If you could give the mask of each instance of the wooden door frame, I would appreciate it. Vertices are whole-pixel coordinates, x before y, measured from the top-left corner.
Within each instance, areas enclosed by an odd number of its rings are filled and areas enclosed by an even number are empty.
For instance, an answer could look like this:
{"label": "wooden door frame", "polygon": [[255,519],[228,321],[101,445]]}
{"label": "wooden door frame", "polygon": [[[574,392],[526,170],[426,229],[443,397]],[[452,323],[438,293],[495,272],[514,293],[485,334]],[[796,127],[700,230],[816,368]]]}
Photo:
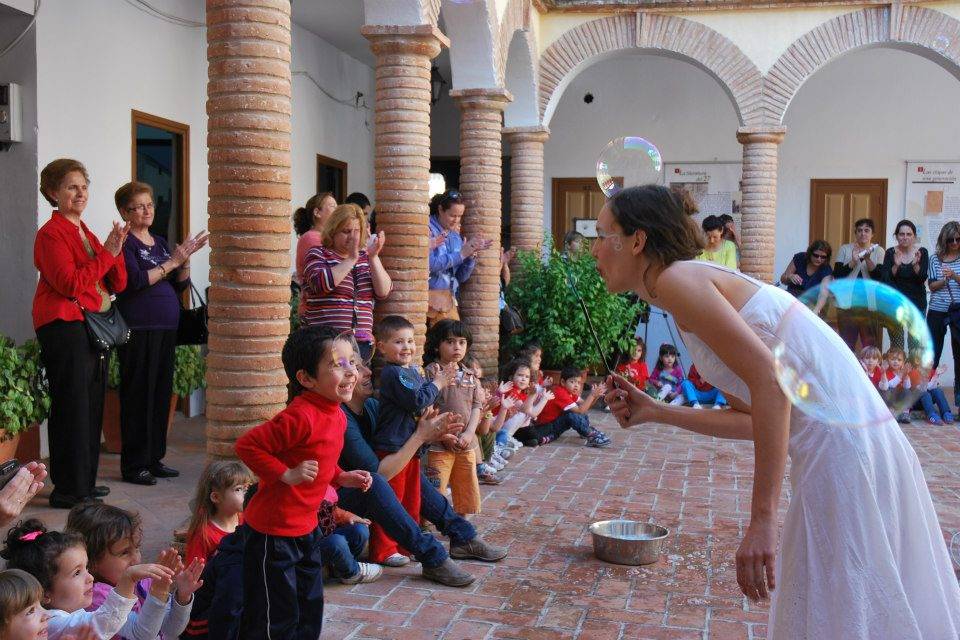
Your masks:
{"label": "wooden door frame", "polygon": [[342,171],[339,185],[343,200],[351,193],[347,190],[348,163],[337,159],[325,156],[321,154],[316,154],[316,192],[320,193],[320,165],[326,165]]}
{"label": "wooden door frame", "polygon": [[816,192],[818,186],[827,186],[852,188],[863,187],[875,187],[882,186],[880,202],[883,212],[877,223],[874,235],[874,242],[885,247],[887,208],[887,198],[889,186],[889,180],[885,178],[832,179],[824,179],[810,178],[810,185],[809,223],[808,228],[808,244],[814,240],[815,226],[814,209],[816,205]]}
{"label": "wooden door frame", "polygon": [[588,178],[567,177],[561,178],[553,177],[551,185],[552,195],[551,230],[554,240],[554,245],[559,251],[563,245],[563,236],[558,233],[566,217],[566,204],[560,196],[564,186],[595,186],[599,190],[596,178]]}
{"label": "wooden door frame", "polygon": [[142,124],[164,130],[181,136],[182,146],[182,161],[178,167],[180,187],[178,197],[179,203],[178,231],[181,237],[174,239],[177,244],[190,236],[190,129],[189,125],[136,110],[131,110],[131,174],[132,180],[137,180],[137,155],[136,151],[137,131],[137,125]]}

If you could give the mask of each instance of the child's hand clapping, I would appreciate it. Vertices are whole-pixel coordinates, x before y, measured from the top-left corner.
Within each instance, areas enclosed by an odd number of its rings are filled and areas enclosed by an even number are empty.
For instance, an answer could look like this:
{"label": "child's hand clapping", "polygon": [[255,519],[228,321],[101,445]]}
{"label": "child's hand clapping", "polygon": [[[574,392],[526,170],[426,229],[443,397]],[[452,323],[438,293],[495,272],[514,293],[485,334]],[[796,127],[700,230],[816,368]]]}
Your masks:
{"label": "child's hand clapping", "polygon": [[441,436],[439,440],[442,446],[451,451],[456,451],[459,439],[457,435],[452,433],[448,433]]}
{"label": "child's hand clapping", "polygon": [[182,569],[182,563],[178,554],[175,549],[172,548],[162,549],[155,564],[169,569],[169,573],[161,578],[152,580],[150,588],[150,595],[161,601],[166,601],[175,577]]}
{"label": "child's hand clapping", "polygon": [[548,388],[553,386],[554,385],[554,381],[552,377],[551,376],[547,376],[544,380],[542,385],[544,388]]}
{"label": "child's hand clapping", "polygon": [[452,362],[442,366],[433,377],[433,383],[441,390],[456,380],[457,375],[459,368],[456,362]]}
{"label": "child's hand clapping", "polygon": [[543,399],[547,401],[549,401],[555,398],[555,395],[551,390],[547,389],[542,394]]}
{"label": "child's hand clapping", "polygon": [[117,593],[126,598],[133,598],[135,585],[140,581],[149,577],[155,583],[159,581],[166,581],[168,589],[174,575],[174,571],[169,567],[162,564],[156,564],[148,563],[146,564],[132,565],[127,568],[121,576],[117,583],[116,588]]}
{"label": "child's hand clapping", "polygon": [[351,488],[357,488],[366,493],[372,485],[372,477],[369,471],[364,470],[342,471],[336,479],[340,486]]}
{"label": "child's hand clapping", "polygon": [[595,397],[601,397],[605,395],[607,390],[607,385],[601,381],[600,383],[594,384],[591,390],[591,394]]}
{"label": "child's hand clapping", "polygon": [[305,482],[312,482],[316,479],[319,469],[318,461],[314,460],[305,460],[295,467],[289,468],[281,476],[282,481],[291,486],[295,486]]}
{"label": "child's hand clapping", "polygon": [[500,384],[497,389],[497,395],[502,397],[507,395],[514,387],[513,381],[508,381]]}
{"label": "child's hand clapping", "polygon": [[182,568],[182,564],[178,555],[178,562],[180,563],[181,569],[174,580],[176,588],[176,593],[175,597],[178,604],[182,606],[188,605],[191,601],[193,594],[202,586],[203,582],[200,578],[204,568],[205,562],[200,558],[194,558],[186,568]]}

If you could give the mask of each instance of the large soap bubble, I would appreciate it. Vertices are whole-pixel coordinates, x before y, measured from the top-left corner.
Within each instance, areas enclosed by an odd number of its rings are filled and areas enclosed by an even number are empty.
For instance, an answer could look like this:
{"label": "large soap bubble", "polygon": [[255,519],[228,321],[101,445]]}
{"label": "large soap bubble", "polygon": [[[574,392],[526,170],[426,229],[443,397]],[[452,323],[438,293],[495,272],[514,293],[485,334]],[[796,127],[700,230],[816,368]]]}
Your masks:
{"label": "large soap bubble", "polygon": [[611,197],[623,188],[648,184],[660,184],[663,180],[663,161],[659,150],[655,145],[641,137],[628,136],[614,139],[605,146],[597,160],[597,178],[599,186],[607,197]]}
{"label": "large soap bubble", "polygon": [[[863,279],[839,279],[806,291],[784,315],[776,329],[777,343],[773,350],[777,380],[796,409],[826,425],[860,427],[885,423],[908,412],[927,390],[936,397],[940,372],[933,372],[933,341],[924,316],[902,293],[885,284]],[[817,314],[841,334],[825,337],[815,329]],[[854,343],[857,353],[852,352],[843,340]]]}

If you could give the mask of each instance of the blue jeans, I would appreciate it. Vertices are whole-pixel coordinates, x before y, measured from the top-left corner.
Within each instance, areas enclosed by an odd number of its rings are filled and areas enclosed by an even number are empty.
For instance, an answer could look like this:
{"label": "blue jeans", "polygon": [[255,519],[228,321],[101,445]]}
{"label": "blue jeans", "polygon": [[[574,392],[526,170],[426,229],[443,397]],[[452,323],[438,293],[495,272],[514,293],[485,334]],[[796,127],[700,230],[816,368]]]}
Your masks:
{"label": "blue jeans", "polygon": [[920,396],[919,401],[927,418],[935,415],[941,418],[947,413],[952,413],[942,388],[932,388],[925,392]]}
{"label": "blue jeans", "polygon": [[[377,473],[372,473],[373,484],[367,492],[349,488],[338,489],[339,507],[371,520],[383,527],[384,531],[402,547],[410,551],[423,566],[433,568],[443,563],[448,557],[447,551],[437,539],[421,530],[418,523],[413,520],[399,502],[392,488],[382,476]],[[442,530],[437,521],[427,515],[427,497],[422,497],[421,513]],[[446,500],[433,489],[433,493],[439,496],[446,504]]]}
{"label": "blue jeans", "polygon": [[708,391],[701,391],[697,389],[690,380],[682,380],[680,388],[682,393],[687,403],[692,405],[697,403],[702,404],[713,404],[723,406],[728,403],[719,389],[715,388]]}
{"label": "blue jeans", "polygon": [[365,524],[340,525],[329,535],[321,539],[318,545],[320,549],[323,564],[331,569],[333,576],[339,578],[347,578],[355,576],[359,571],[357,559],[362,552],[369,538],[369,529]]}
{"label": "blue jeans", "polygon": [[550,430],[550,435],[555,439],[569,429],[573,429],[582,437],[587,437],[593,430],[590,425],[588,415],[576,413],[569,411],[565,411],[559,417],[549,424]]}
{"label": "blue jeans", "polygon": [[[452,546],[462,545],[477,537],[476,531],[472,524],[454,511],[450,503],[433,485],[427,477],[421,465],[421,506],[420,511],[421,517],[434,524],[440,533],[448,537]],[[393,537],[403,547],[409,549],[400,539]]]}

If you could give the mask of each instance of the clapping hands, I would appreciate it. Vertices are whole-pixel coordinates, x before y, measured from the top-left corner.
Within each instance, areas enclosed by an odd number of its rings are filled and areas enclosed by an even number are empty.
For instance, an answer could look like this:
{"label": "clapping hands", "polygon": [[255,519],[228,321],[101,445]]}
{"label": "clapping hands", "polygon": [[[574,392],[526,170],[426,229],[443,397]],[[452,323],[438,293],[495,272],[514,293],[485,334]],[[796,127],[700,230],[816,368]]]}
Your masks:
{"label": "clapping hands", "polygon": [[370,236],[366,248],[368,258],[372,259],[378,257],[385,244],[385,232],[381,230],[376,234]]}
{"label": "clapping hands", "polygon": [[193,238],[189,238],[182,243],[176,246],[172,253],[171,258],[178,266],[182,266],[189,261],[190,257],[197,251],[207,245],[209,238],[209,234],[205,229],[196,234]]}
{"label": "clapping hands", "polygon": [[129,222],[121,223],[114,220],[112,229],[103,243],[103,248],[115,257],[121,253],[125,240],[130,230],[130,226]]}

